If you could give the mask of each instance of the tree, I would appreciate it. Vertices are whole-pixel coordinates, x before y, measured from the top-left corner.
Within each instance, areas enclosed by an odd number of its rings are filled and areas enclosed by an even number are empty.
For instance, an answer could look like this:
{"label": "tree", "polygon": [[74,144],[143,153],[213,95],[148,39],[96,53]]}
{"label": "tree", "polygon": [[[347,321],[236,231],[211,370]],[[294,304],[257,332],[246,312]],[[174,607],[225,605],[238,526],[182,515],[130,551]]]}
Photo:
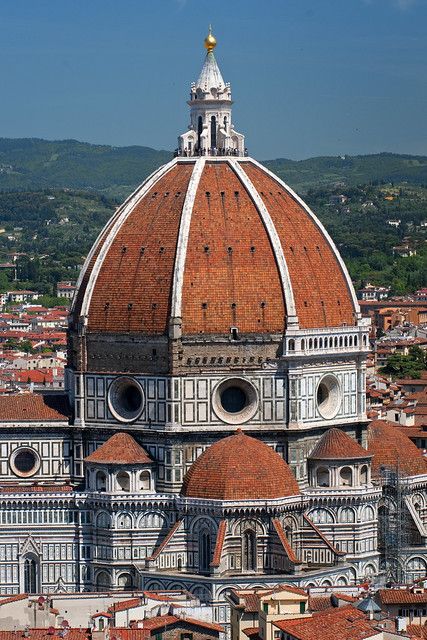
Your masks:
{"label": "tree", "polygon": [[419,379],[424,368],[424,362],[420,362],[416,357],[412,357],[409,353],[407,356],[395,353],[387,358],[387,364],[379,370],[389,375],[393,378],[404,378]]}

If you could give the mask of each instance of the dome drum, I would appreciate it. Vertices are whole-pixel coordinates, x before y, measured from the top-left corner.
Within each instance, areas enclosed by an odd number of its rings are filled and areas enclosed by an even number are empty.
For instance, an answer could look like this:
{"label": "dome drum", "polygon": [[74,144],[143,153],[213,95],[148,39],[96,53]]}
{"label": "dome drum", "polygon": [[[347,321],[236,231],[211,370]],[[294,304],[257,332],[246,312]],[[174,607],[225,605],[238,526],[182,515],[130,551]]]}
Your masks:
{"label": "dome drum", "polygon": [[240,377],[231,377],[223,380],[216,386],[213,392],[212,403],[213,410],[218,418],[222,421],[229,424],[242,424],[253,418],[258,409],[258,393],[256,388],[251,382],[244,378]]}

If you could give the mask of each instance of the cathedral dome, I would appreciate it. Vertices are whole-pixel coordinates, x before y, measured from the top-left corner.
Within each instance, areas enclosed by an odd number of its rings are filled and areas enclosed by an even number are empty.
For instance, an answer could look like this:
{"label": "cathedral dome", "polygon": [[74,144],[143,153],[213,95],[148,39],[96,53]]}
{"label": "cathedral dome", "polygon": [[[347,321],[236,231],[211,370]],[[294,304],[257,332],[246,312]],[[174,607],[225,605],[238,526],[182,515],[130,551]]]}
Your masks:
{"label": "cathedral dome", "polygon": [[334,460],[365,459],[373,456],[367,450],[362,448],[356,440],[340,429],[336,428],[329,428],[321,437],[308,457],[310,460]]}
{"label": "cathedral dome", "polygon": [[235,500],[240,501],[266,499],[275,499],[290,496],[299,495],[300,491],[296,480],[286,462],[269,446],[257,439],[245,435],[239,428],[234,435],[221,439],[209,447],[194,463],[185,476],[182,488],[181,495],[185,497],[213,500]]}
{"label": "cathedral dome", "polygon": [[176,158],[153,175],[120,207],[106,226],[93,247],[84,266],[72,311],[72,327],[84,326],[88,334],[133,333],[150,336],[169,335],[173,325],[182,336],[230,334],[230,327],[237,327],[239,334],[282,334],[286,327],[293,326],[304,329],[352,326],[356,324],[358,307],[349,275],[329,235],[311,211],[291,189],[259,163],[249,158]]}
{"label": "cathedral dome", "polygon": [[401,475],[408,476],[427,475],[427,461],[424,457],[422,452],[396,424],[386,420],[377,419],[371,422],[368,427],[368,451],[373,455],[372,470],[376,476],[381,476],[382,472],[388,470]]}

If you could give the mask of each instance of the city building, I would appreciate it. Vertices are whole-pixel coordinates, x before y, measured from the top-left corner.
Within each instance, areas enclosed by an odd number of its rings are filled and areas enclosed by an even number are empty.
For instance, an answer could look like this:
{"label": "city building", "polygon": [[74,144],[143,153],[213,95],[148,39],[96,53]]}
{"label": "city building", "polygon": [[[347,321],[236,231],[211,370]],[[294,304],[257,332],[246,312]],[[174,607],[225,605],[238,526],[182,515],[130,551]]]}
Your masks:
{"label": "city building", "polygon": [[76,290],[76,286],[74,282],[70,281],[61,282],[57,283],[57,297],[60,297],[72,300],[73,297]]}
{"label": "city building", "polygon": [[367,301],[371,301],[373,300],[377,301],[387,299],[389,295],[390,291],[390,287],[383,287],[372,285],[371,283],[367,283],[365,286],[357,291],[357,295],[358,299]]}
{"label": "city building", "polygon": [[[313,212],[286,184],[247,154],[243,135],[236,132],[231,119],[231,86],[224,82],[214,56],[216,41],[211,32],[206,39],[207,54],[199,80],[191,88],[189,131],[180,136],[176,157],[153,174],[118,208],[91,249],[80,276],[69,317],[66,393],[34,394],[0,397],[0,581],[6,594],[64,591],[185,590],[214,607],[214,623],[229,629],[229,595],[232,589],[271,588],[285,581],[296,587],[350,585],[377,577],[418,579],[427,567],[425,536],[427,466],[420,450],[396,428],[381,420],[369,425],[366,413],[366,361],[369,350],[369,319],[363,317],[349,275],[335,244]],[[407,537],[394,545],[387,544],[406,517]]]}

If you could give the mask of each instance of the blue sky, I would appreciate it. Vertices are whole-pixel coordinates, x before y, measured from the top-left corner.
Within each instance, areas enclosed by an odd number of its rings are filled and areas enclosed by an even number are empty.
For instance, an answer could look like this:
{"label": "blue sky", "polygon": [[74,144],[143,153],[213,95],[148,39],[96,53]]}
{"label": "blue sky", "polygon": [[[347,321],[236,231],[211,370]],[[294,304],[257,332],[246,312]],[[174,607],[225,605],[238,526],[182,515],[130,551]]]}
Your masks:
{"label": "blue sky", "polygon": [[210,21],[218,41],[216,56],[225,79],[233,84],[235,128],[246,134],[250,154],[261,159],[280,157],[303,158],[318,155],[369,153],[386,151],[427,155],[427,0],[0,0],[0,76],[2,83],[0,106],[0,137],[72,138],[97,143],[119,145],[137,144],[169,149],[176,147],[176,135],[187,128],[187,99],[190,82],[196,79],[204,59],[203,41]]}

